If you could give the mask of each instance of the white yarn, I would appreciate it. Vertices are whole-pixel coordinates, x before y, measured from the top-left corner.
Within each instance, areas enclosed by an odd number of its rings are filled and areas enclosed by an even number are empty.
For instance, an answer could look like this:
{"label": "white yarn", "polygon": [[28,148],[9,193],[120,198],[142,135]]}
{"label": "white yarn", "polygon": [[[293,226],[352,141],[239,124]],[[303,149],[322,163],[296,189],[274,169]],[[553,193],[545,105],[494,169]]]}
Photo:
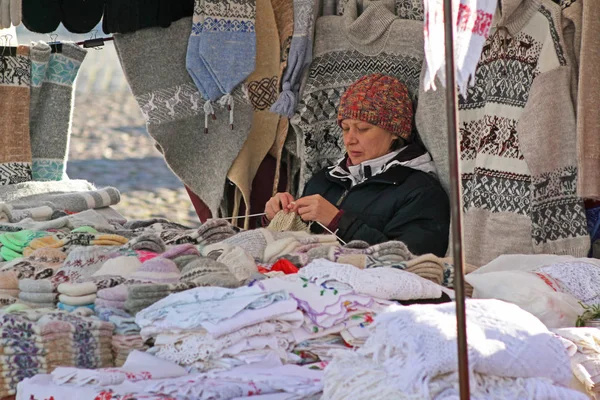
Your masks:
{"label": "white yarn", "polygon": [[329,286],[337,282],[348,286],[357,293],[388,300],[407,300],[440,298],[442,293],[440,286],[415,274],[397,269],[381,267],[363,270],[350,265],[336,263],[323,259],[318,259],[313,261],[300,270],[299,274],[320,286],[325,285]]}

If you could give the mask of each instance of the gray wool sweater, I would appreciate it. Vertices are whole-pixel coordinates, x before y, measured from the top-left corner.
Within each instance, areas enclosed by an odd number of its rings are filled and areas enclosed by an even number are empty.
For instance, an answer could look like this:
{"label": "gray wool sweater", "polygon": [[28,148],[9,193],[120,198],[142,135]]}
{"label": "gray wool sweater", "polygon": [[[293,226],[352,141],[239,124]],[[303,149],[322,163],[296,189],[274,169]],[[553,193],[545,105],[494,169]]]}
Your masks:
{"label": "gray wool sweater", "polygon": [[343,16],[324,16],[319,18],[316,23],[313,60],[303,87],[296,113],[290,122],[294,129],[296,142],[296,153],[300,162],[300,174],[299,189],[303,188],[305,183],[319,170],[332,164],[344,155],[344,149],[341,131],[336,122],[337,112],[340,99],[347,87],[362,76],[373,73],[381,73],[397,77],[406,84],[413,99],[417,97],[421,70],[424,58],[423,45],[423,27],[420,21],[398,19],[394,12],[394,0],[372,2],[365,0],[363,4],[364,10],[362,14],[358,15],[357,1],[346,2]]}

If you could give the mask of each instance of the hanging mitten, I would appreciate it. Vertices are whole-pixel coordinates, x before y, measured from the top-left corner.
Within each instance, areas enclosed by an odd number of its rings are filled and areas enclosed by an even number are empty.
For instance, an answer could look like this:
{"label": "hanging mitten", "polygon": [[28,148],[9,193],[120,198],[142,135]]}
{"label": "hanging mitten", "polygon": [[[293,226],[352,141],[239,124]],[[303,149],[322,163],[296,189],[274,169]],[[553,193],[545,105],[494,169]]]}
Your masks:
{"label": "hanging mitten", "polygon": [[95,26],[99,23],[103,15],[104,7],[104,0],[60,0],[62,16],[62,23],[69,32],[82,34],[87,33],[93,30]]}
{"label": "hanging mitten", "polygon": [[200,44],[204,20],[204,0],[195,0],[195,5],[192,23],[192,31],[189,39],[186,57],[186,67],[191,77],[202,96],[206,101],[203,106],[205,114],[205,133],[208,133],[208,118],[214,118],[215,114],[213,106],[211,102],[216,100],[224,94],[219,88],[205,64],[200,55]]}
{"label": "hanging mitten", "polygon": [[215,81],[223,93],[231,94],[234,88],[248,77],[255,70],[256,44],[255,24],[256,12],[256,0],[250,0],[240,7],[232,0],[206,0],[204,4],[205,15],[200,45],[200,55]]}
{"label": "hanging mitten", "polygon": [[41,33],[50,33],[55,31],[61,23],[61,9],[59,0],[22,0],[22,21],[25,27],[32,32]]}

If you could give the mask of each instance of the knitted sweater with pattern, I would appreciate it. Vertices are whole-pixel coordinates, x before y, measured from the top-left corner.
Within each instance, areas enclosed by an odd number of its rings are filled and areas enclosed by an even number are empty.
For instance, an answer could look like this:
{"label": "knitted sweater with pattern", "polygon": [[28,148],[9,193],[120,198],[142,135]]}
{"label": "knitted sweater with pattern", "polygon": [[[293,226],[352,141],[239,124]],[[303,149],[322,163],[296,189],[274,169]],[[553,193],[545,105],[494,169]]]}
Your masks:
{"label": "knitted sweater with pattern", "polygon": [[501,27],[492,32],[485,45],[477,68],[475,85],[469,88],[466,98],[459,97],[459,121],[467,262],[477,265],[482,265],[503,254],[566,254],[581,257],[586,256],[590,246],[583,203],[577,195],[577,175],[576,120],[571,92],[572,76],[571,61],[566,53],[561,31],[561,8],[549,0],[502,0],[502,13],[496,14],[494,26]]}
{"label": "knitted sweater with pattern", "polygon": [[400,20],[394,13],[394,0],[384,0],[373,2],[365,0],[363,13],[358,17],[357,2],[351,1],[346,4],[343,16],[323,16],[317,20],[316,25],[313,60],[303,87],[296,113],[290,121],[296,134],[297,154],[300,159],[300,189],[318,171],[340,159],[345,153],[341,131],[336,122],[337,110],[341,96],[349,85],[364,75],[375,73],[381,73],[397,77],[406,84],[413,99],[415,100],[419,85],[419,76],[424,58],[422,21]]}

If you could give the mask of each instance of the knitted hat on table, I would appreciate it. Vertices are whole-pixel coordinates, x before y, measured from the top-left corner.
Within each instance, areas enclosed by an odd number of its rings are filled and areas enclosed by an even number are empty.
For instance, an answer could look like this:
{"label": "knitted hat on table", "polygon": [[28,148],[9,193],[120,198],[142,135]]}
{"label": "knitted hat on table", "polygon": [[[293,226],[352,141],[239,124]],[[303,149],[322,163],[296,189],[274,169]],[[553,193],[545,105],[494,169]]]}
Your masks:
{"label": "knitted hat on table", "polygon": [[176,264],[171,260],[161,257],[157,257],[143,263],[139,269],[133,273],[130,277],[131,280],[142,281],[157,283],[174,283],[178,282],[181,274]]}
{"label": "knitted hat on table", "polygon": [[380,74],[372,74],[364,76],[352,84],[346,91],[340,100],[337,121],[340,126],[343,120],[350,119],[364,121],[388,131],[394,135],[410,142],[412,129],[413,109],[407,86],[396,78]]}

